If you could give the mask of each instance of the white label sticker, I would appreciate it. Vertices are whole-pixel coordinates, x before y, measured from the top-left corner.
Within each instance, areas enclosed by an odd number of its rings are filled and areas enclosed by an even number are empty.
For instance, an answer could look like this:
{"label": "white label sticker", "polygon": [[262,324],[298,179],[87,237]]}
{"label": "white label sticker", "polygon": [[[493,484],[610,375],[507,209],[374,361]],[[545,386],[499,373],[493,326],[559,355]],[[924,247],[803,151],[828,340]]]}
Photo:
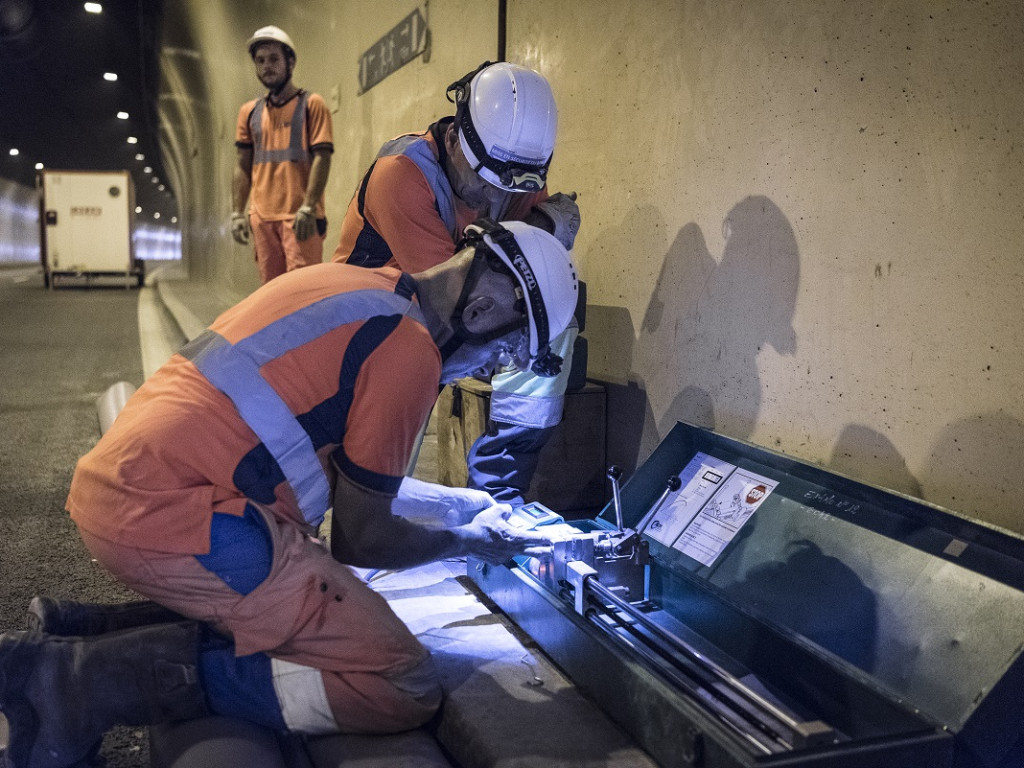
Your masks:
{"label": "white label sticker", "polygon": [[711,566],[760,505],[777,486],[777,482],[741,469],[737,469],[717,487],[715,493],[692,519],[672,547],[707,566]]}
{"label": "white label sticker", "polygon": [[735,465],[717,459],[699,451],[679,475],[681,485],[679,490],[669,495],[647,526],[645,533],[666,546],[671,546],[700,510],[715,493],[727,477],[736,469]]}

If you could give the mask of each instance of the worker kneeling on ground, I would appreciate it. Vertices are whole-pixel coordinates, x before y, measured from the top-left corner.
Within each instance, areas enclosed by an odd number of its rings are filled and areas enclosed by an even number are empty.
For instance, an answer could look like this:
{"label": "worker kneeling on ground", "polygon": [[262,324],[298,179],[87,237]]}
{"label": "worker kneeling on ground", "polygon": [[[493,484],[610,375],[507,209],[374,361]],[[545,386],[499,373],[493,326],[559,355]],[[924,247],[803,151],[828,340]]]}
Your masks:
{"label": "worker kneeling on ground", "polygon": [[[545,541],[542,534],[518,531],[505,522],[512,509],[478,490],[443,489],[450,507],[465,514],[456,526],[431,526],[391,514],[418,434],[443,382],[514,362],[521,370],[558,371],[547,343],[568,327],[576,302],[577,280],[571,257],[554,236],[524,223],[481,220],[466,229],[466,245],[450,260],[417,274],[328,263],[284,274],[227,311],[143,384],[93,450],[78,462],[67,506],[91,554],[125,584],[154,602],[102,607],[35,598],[29,608],[30,630],[0,636],[0,706],[9,723],[8,762],[16,768],[70,766],[97,753],[103,733],[115,724],[142,725],[214,714],[244,718],[268,727],[307,733],[387,733],[420,726],[436,712],[442,692],[428,652],[376,593],[348,567],[403,568],[467,554],[498,563]],[[330,550],[314,536],[332,506]]]}

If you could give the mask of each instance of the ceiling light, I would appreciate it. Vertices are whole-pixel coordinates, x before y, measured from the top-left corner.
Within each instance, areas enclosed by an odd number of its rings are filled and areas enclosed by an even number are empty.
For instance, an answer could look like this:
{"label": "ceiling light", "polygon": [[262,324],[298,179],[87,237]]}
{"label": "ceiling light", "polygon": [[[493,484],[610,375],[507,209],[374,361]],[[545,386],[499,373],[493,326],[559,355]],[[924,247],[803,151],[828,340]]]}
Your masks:
{"label": "ceiling light", "polygon": [[138,161],[142,161],[146,158],[145,157],[143,153],[137,153],[135,156],[135,160]]}
{"label": "ceiling light", "polygon": [[155,184],[159,181],[157,177],[155,177],[155,176],[151,178],[151,182]]}
{"label": "ceiling light", "polygon": [[144,166],[143,171],[144,173],[148,174],[152,173],[152,167],[148,166]]}
{"label": "ceiling light", "polygon": [[117,74],[112,72],[105,72],[103,76],[106,81],[115,82],[118,78]]}
{"label": "ceiling light", "polygon": [[130,144],[134,144],[138,143],[138,141],[137,137],[132,136],[128,136],[126,141]]}
{"label": "ceiling light", "polygon": [[158,186],[158,190],[160,191],[164,191],[165,189],[165,185],[161,184]]}
{"label": "ceiling light", "polygon": [[9,151],[9,155],[12,156],[16,156],[20,154],[19,150],[16,148],[11,148]]}
{"label": "ceiling light", "polygon": [[119,111],[116,115],[118,119],[125,120],[129,119],[129,115],[127,112],[123,111]]}
{"label": "ceiling light", "polygon": [[178,221],[176,216],[172,216],[171,221],[173,223],[177,223],[177,221]]}
{"label": "ceiling light", "polygon": [[34,165],[36,170],[41,170],[44,168],[44,164],[40,162],[38,162]]}
{"label": "ceiling light", "polygon": [[142,212],[142,208],[141,206],[137,206],[135,209],[135,213],[137,214],[141,214]]}
{"label": "ceiling light", "polygon": [[155,219],[159,219],[160,218],[160,214],[159,212],[155,212],[153,215],[154,220]]}
{"label": "ceiling light", "polygon": [[92,2],[85,2],[84,5],[84,9],[89,13],[98,14],[102,12],[102,6],[100,3]]}

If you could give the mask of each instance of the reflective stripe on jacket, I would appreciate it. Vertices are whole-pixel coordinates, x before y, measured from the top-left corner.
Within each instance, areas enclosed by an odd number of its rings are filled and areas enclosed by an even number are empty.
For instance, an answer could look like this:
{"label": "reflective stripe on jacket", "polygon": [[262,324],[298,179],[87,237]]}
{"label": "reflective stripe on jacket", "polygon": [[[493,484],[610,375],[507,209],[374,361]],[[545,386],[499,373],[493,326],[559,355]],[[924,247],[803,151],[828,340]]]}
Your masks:
{"label": "reflective stripe on jacket", "polygon": [[311,152],[303,146],[303,138],[305,134],[307,91],[300,91],[291,125],[289,145],[286,149],[268,150],[263,147],[262,118],[266,103],[266,98],[258,99],[250,115],[249,124],[254,143],[253,164],[281,162],[311,162]]}
{"label": "reflective stripe on jacket", "polygon": [[300,309],[275,321],[234,344],[216,332],[208,330],[184,346],[180,353],[190,360],[209,382],[231,400],[243,420],[258,437],[277,463],[293,492],[304,519],[311,525],[318,527],[330,505],[331,493],[329,482],[309,434],[276,391],[262,376],[261,368],[273,360],[343,325],[383,315],[405,315],[425,326],[425,322],[419,307],[409,296],[372,288],[335,295]]}

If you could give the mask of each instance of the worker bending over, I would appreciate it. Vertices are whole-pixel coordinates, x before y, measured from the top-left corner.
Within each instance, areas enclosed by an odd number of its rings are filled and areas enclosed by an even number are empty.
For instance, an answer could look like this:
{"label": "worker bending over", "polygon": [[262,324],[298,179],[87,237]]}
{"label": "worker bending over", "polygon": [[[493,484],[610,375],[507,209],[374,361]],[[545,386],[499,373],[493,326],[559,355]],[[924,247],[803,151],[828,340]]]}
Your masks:
{"label": "worker bending over", "polygon": [[[135,394],[93,450],[78,462],[67,505],[90,554],[119,580],[156,604],[108,607],[33,599],[29,631],[0,635],[0,706],[11,731],[6,759],[13,768],[72,766],[96,753],[104,732],[114,724],[139,725],[218,714],[308,734],[397,732],[424,724],[438,708],[442,692],[428,652],[389,608],[349,567],[405,568],[444,558],[474,556],[497,564],[544,542],[543,534],[519,531],[505,521],[512,509],[479,492],[430,486],[466,515],[462,524],[437,528],[391,514],[418,433],[443,382],[513,362],[524,371],[539,362],[554,372],[559,362],[548,346],[572,319],[578,288],[572,259],[556,237],[523,223],[482,220],[467,229],[466,245],[452,258],[412,275],[393,268],[366,269],[331,262],[282,275],[231,308],[155,373]],[[330,549],[315,537],[331,506]]]}
{"label": "worker bending over", "polygon": [[[347,210],[334,260],[367,267],[394,265],[413,273],[451,259],[465,226],[482,215],[497,220],[522,220],[548,230],[571,250],[581,221],[574,197],[564,194],[548,195],[546,180],[556,141],[557,109],[548,81],[537,72],[515,64],[488,62],[449,86],[448,93],[456,106],[456,115],[440,119],[421,132],[401,136],[385,144],[359,184]],[[508,367],[492,379],[489,429],[473,444],[468,459],[468,484],[511,504],[522,504],[537,464],[538,454],[562,416],[573,347],[578,331],[575,323],[550,342],[555,353],[566,361],[559,375],[549,376],[529,368]]]}

